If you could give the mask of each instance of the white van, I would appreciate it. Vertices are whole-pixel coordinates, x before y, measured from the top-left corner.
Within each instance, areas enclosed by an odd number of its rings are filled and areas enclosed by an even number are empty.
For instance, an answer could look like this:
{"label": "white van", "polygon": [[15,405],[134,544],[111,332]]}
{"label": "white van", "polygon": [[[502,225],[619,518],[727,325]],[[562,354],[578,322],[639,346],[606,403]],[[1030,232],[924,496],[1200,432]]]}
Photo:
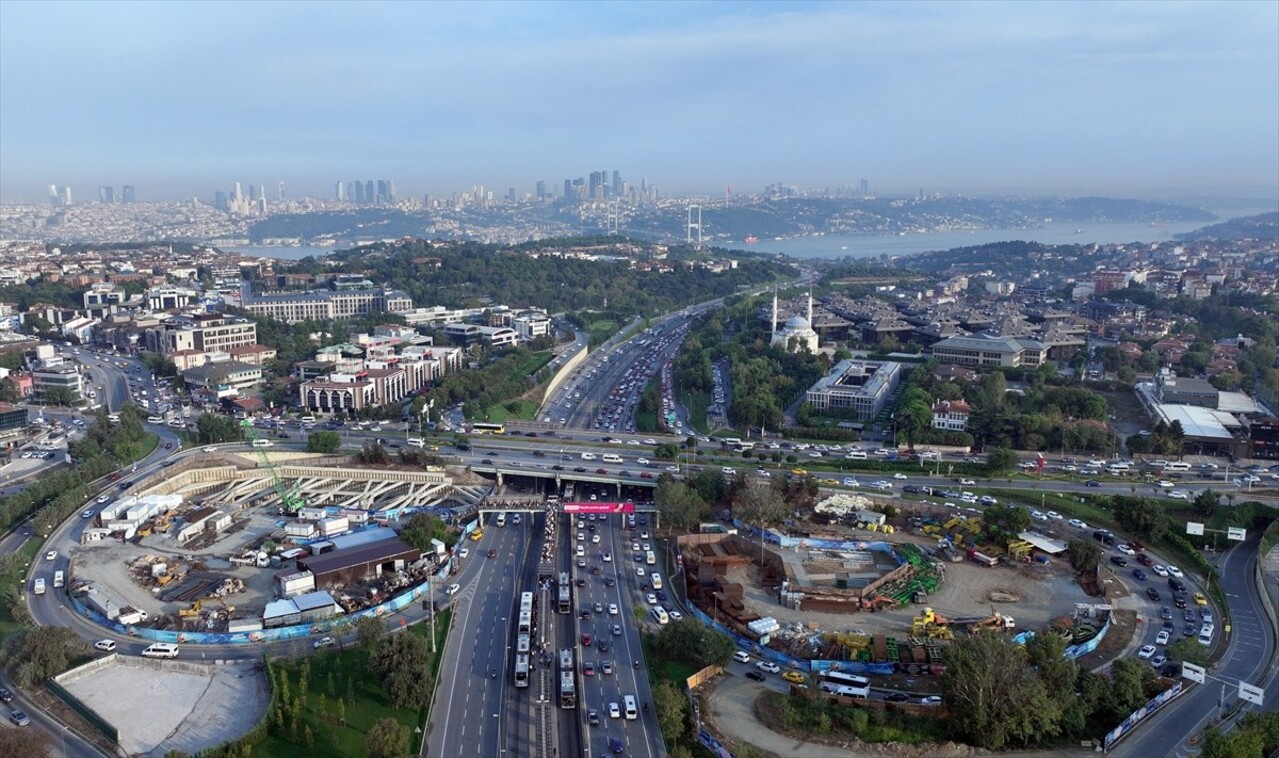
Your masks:
{"label": "white van", "polygon": [[1213,623],[1206,623],[1202,625],[1198,638],[1199,645],[1211,646],[1215,630]]}
{"label": "white van", "polygon": [[868,457],[865,451],[859,450],[855,450],[848,452],[845,456],[845,458],[851,460],[866,460]]}
{"label": "white van", "polygon": [[41,595],[45,594],[45,580],[42,578],[35,578],[33,586],[33,593],[37,595]]}
{"label": "white van", "polygon": [[628,694],[624,696],[624,710],[626,720],[636,720],[638,717],[638,712],[636,700],[633,695]]}
{"label": "white van", "polygon": [[145,657],[173,659],[177,657],[179,649],[177,645],[166,643],[154,643],[142,651],[141,655]]}
{"label": "white van", "polygon": [[426,444],[424,438],[409,438],[406,443],[410,446],[420,448],[425,448]]}
{"label": "white van", "polygon": [[602,455],[602,461],[606,463],[615,464],[619,464],[623,463],[623,458],[619,455],[610,453]]}
{"label": "white van", "polygon": [[652,614],[659,625],[666,625],[669,621],[669,617],[664,608],[657,606],[652,609]]}
{"label": "white van", "polygon": [[650,574],[651,580],[651,585],[654,590],[660,590],[663,586],[662,579],[659,573],[655,572]]}
{"label": "white van", "polygon": [[1165,471],[1185,472],[1191,470],[1191,464],[1186,462],[1169,462],[1164,468]]}
{"label": "white van", "polygon": [[259,438],[253,440],[251,444],[253,448],[266,448],[271,447],[275,444],[271,440]]}
{"label": "white van", "polygon": [[498,514],[496,521],[496,525],[499,527],[504,527],[506,523],[506,514],[507,513],[503,512]]}

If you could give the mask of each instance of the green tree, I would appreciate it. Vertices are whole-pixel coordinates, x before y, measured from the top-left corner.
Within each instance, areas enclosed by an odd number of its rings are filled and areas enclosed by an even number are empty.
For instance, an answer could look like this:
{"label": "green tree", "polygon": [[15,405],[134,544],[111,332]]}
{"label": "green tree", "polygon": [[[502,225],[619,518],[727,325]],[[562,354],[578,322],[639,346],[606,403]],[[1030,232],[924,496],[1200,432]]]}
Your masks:
{"label": "green tree", "polygon": [[8,637],[0,649],[0,657],[15,682],[24,687],[31,687],[70,668],[72,661],[89,653],[88,643],[67,627],[41,626],[23,630]]}
{"label": "green tree", "polygon": [[1204,489],[1193,499],[1193,508],[1196,513],[1202,516],[1208,517],[1213,515],[1216,511],[1220,504],[1220,495],[1217,491],[1210,489]]}
{"label": "green tree", "polygon": [[688,702],[682,693],[678,691],[670,681],[661,678],[652,690],[653,705],[663,737],[669,744],[676,744],[686,739]]}
{"label": "green tree", "polygon": [[341,446],[342,440],[341,436],[337,432],[329,431],[316,431],[309,434],[307,441],[307,450],[310,452],[330,454],[338,452]]}
{"label": "green tree", "polygon": [[779,523],[788,516],[789,510],[786,502],[772,487],[757,480],[751,480],[734,493],[732,510],[735,516],[747,523],[759,526],[765,526]]}
{"label": "green tree", "polygon": [[18,402],[22,399],[16,384],[11,377],[6,377],[0,381],[0,402],[13,404]]}
{"label": "green tree", "polygon": [[998,448],[988,453],[986,467],[988,474],[992,476],[998,476],[1009,472],[1015,470],[1018,464],[1019,460],[1015,452],[1006,448]]}
{"label": "green tree", "polygon": [[930,403],[915,400],[905,405],[897,412],[895,417],[898,428],[905,436],[908,446],[913,447],[915,443],[931,425],[932,419],[932,412]]}
{"label": "green tree", "polygon": [[1197,639],[1191,638],[1181,638],[1167,647],[1166,652],[1169,658],[1173,660],[1185,661],[1205,667],[1209,661],[1209,648],[1198,643]]}
{"label": "green tree", "polygon": [[381,676],[383,685],[394,707],[418,709],[426,704],[433,686],[429,668],[431,658],[428,639],[414,634],[395,634],[383,638],[377,646],[371,662],[374,669]]}
{"label": "green tree", "polygon": [[996,503],[986,507],[982,515],[983,522],[996,530],[1004,544],[1031,526],[1031,519],[1028,510],[1022,506],[1002,503]]}
{"label": "green tree", "polygon": [[448,525],[439,517],[429,514],[420,513],[413,515],[399,533],[400,538],[413,547],[424,552],[433,550],[431,539],[437,539],[449,546],[452,541],[452,534]]}
{"label": "green tree", "polygon": [[1073,569],[1078,573],[1095,571],[1102,557],[1102,551],[1099,545],[1094,541],[1080,538],[1072,538],[1067,545],[1067,554]]}
{"label": "green tree", "polygon": [[409,748],[408,744],[409,732],[405,727],[395,720],[390,718],[383,718],[375,722],[369,729],[365,736],[364,743],[368,758],[403,758],[408,752]]}
{"label": "green tree", "polygon": [[965,742],[992,750],[1021,746],[1058,734],[1060,727],[1060,708],[1052,701],[1044,684],[1027,663],[1026,652],[1001,634],[978,634],[953,641],[947,650],[947,668],[941,682],[944,697],[952,715],[952,728]]}
{"label": "green tree", "polygon": [[367,616],[360,619],[356,624],[357,637],[360,645],[366,650],[372,652],[376,649],[385,633],[382,622],[376,618]]}
{"label": "green tree", "polygon": [[689,529],[696,525],[702,517],[705,505],[698,493],[682,481],[678,481],[664,473],[659,480],[654,495],[654,503],[658,509],[664,524],[670,529]]}
{"label": "green tree", "polygon": [[199,444],[205,445],[239,441],[243,440],[243,428],[233,419],[228,417],[210,413],[203,413],[198,418],[196,424],[197,440]]}
{"label": "green tree", "polygon": [[1165,534],[1169,528],[1170,520],[1162,505],[1148,498],[1117,495],[1110,498],[1110,508],[1117,522],[1128,531],[1144,541],[1157,540]]}

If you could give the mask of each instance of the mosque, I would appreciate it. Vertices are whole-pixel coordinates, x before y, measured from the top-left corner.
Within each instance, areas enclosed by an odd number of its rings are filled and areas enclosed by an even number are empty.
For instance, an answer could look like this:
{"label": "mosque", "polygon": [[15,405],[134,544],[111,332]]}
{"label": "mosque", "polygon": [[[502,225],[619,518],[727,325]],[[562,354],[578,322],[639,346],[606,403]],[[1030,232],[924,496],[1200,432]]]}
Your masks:
{"label": "mosque", "polygon": [[810,290],[807,301],[807,317],[796,315],[790,318],[779,328],[778,323],[778,298],[775,290],[772,311],[772,335],[769,346],[779,346],[788,351],[797,352],[805,348],[812,354],[816,354],[819,347],[819,336],[812,328],[813,306],[813,300]]}

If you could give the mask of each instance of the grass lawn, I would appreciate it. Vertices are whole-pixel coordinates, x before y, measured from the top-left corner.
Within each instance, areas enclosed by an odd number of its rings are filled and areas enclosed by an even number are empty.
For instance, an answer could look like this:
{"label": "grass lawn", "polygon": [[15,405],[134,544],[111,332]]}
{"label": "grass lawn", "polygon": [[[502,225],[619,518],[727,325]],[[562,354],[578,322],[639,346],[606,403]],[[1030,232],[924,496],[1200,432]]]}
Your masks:
{"label": "grass lawn", "polygon": [[548,350],[531,354],[528,359],[518,367],[518,371],[524,375],[531,375],[535,373],[550,362],[553,357],[553,353]]}
{"label": "grass lawn", "polygon": [[503,404],[491,406],[487,411],[488,420],[493,423],[503,423],[507,421],[522,420],[531,420],[535,418],[539,406],[536,402],[521,399],[516,401],[519,405],[519,412],[513,412]]}
{"label": "grass lawn", "polygon": [[[272,726],[266,739],[255,746],[251,754],[256,758],[311,758],[320,756],[357,757],[366,755],[365,734],[379,719],[393,718],[407,729],[412,754],[418,753],[420,737],[414,733],[414,728],[426,726],[427,709],[393,709],[377,678],[369,675],[369,656],[362,648],[350,647],[303,659],[280,661],[273,665],[288,672],[291,697],[298,697],[303,661],[310,661],[310,683],[302,723],[311,727],[314,747],[307,747],[302,726],[295,738],[288,727],[283,731]],[[437,650],[442,651],[449,626],[451,611],[445,610],[436,615]],[[427,637],[430,627],[425,622],[410,627],[410,633]],[[338,699],[345,701],[345,725],[338,721]],[[437,672],[440,663],[438,654],[432,662],[432,670]]]}
{"label": "grass lawn", "polygon": [[689,412],[689,421],[692,427],[704,435],[708,433],[706,409],[711,399],[710,392],[695,392],[687,391],[680,394],[679,401]]}
{"label": "grass lawn", "polygon": [[587,330],[589,334],[589,346],[594,347],[603,343],[619,330],[620,326],[617,322],[605,319],[594,321],[587,325]]}

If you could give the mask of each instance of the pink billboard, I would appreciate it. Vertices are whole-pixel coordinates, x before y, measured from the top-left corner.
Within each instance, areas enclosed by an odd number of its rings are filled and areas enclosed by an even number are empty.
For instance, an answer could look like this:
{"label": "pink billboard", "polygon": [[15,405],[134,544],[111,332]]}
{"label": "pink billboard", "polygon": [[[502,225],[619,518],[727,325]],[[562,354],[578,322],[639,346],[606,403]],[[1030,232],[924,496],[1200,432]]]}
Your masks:
{"label": "pink billboard", "polygon": [[585,513],[626,514],[633,513],[635,509],[634,504],[630,502],[565,502],[562,507],[565,513]]}

